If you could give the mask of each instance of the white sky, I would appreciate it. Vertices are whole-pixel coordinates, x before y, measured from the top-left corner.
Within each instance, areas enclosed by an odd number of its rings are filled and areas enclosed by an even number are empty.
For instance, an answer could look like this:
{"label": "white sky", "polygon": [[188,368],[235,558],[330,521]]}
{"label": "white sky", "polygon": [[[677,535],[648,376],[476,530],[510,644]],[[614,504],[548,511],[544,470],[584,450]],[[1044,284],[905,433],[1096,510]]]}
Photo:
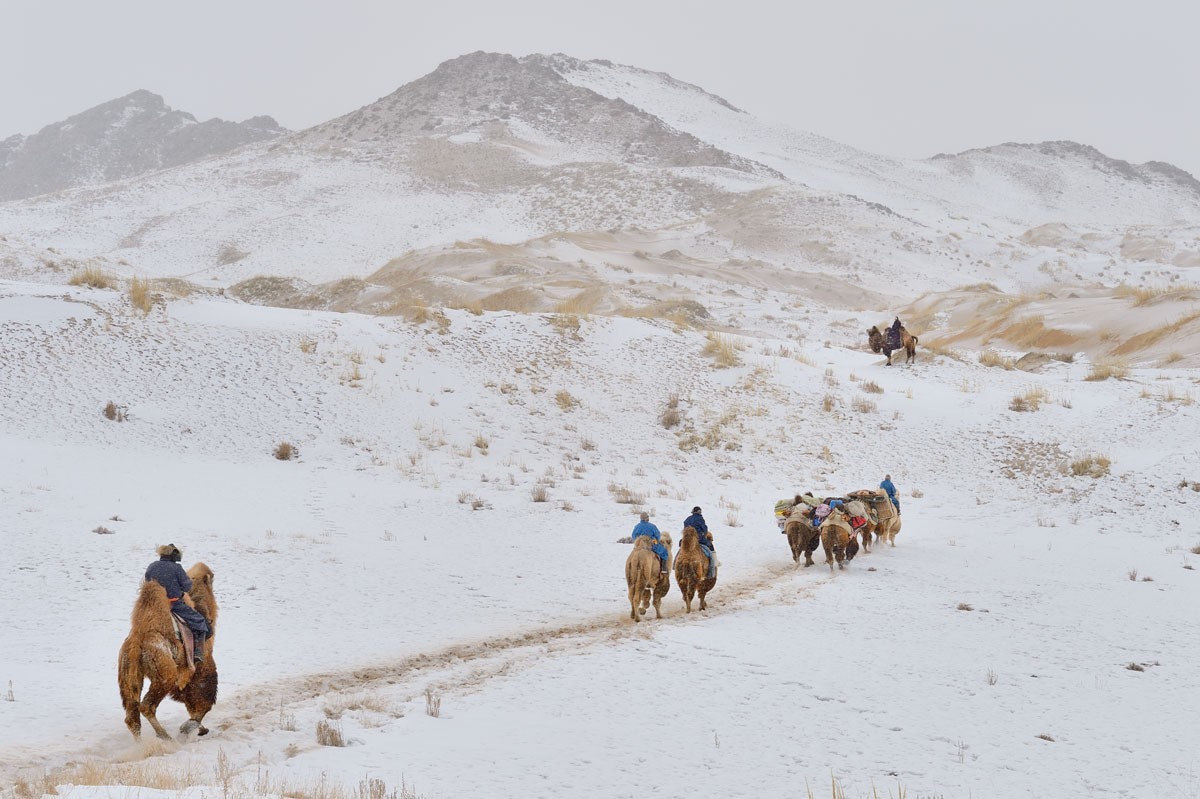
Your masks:
{"label": "white sky", "polygon": [[456,56],[479,49],[509,53],[558,52],[661,70],[716,93],[749,112],[879,153],[918,157],[1011,141],[1076,140],[1129,161],[1165,160],[1200,176],[1200,107],[1195,98],[1200,63],[1195,44],[1200,4],[1181,0],[1127,2],[1068,0],[845,0],[813,2],[626,0],[591,2],[528,0],[406,3],[376,0],[168,3],[139,0],[5,0],[0,55],[0,137],[32,131],[140,87],[163,95],[169,105],[203,118],[239,119],[266,113],[293,130],[315,124],[371,102]]}

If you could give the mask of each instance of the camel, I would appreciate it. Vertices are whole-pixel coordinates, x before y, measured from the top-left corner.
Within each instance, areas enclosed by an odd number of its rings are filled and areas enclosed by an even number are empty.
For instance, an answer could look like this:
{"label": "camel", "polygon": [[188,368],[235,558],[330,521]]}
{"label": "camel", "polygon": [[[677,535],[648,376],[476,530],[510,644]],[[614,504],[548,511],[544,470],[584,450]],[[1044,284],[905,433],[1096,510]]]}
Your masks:
{"label": "camel", "polygon": [[[887,359],[887,366],[892,365],[891,355],[895,350],[891,349],[886,335],[875,325],[867,331],[870,348],[876,353],[883,352]],[[903,325],[900,329],[901,339],[901,347],[905,350],[906,356],[905,363],[915,362],[916,347],[918,342],[918,338],[909,334]]]}
{"label": "camel", "polygon": [[[147,581],[142,585],[131,614],[131,631],[120,648],[118,660],[118,681],[127,727],[136,739],[141,737],[141,716],[145,716],[159,738],[171,737],[156,718],[157,705],[168,695],[186,705],[190,719],[180,727],[181,739],[193,733],[204,735],[210,732],[201,722],[215,703],[218,684],[217,668],[212,653],[218,608],[213,592],[213,572],[204,563],[196,563],[187,572],[193,583],[193,590],[183,598],[208,621],[211,631],[205,643],[204,661],[192,668],[182,645],[176,638],[166,591],[157,581]],[[144,697],[140,696],[144,682],[148,678],[150,685]]]}
{"label": "camel", "polygon": [[675,559],[674,569],[677,583],[684,598],[687,613],[691,613],[693,596],[699,595],[699,611],[707,610],[705,596],[715,585],[717,577],[708,578],[708,559],[700,549],[697,530],[689,526],[684,528],[679,552]]}
{"label": "camel", "polygon": [[848,516],[852,518],[857,517],[862,517],[867,520],[865,524],[859,528],[858,532],[861,533],[862,546],[864,553],[870,553],[871,547],[872,535],[875,529],[875,525],[871,518],[871,514],[866,505],[861,499],[851,499],[846,504],[846,511]]}
{"label": "camel", "polygon": [[831,511],[819,527],[821,541],[826,557],[826,561],[832,573],[835,556],[839,569],[845,570],[845,561],[853,558],[853,554],[849,554],[852,542],[856,553],[857,543],[847,517],[839,508]]}
{"label": "camel", "polygon": [[807,512],[809,509],[802,505],[797,505],[785,523],[785,531],[794,562],[798,563],[802,553],[805,557],[804,567],[815,565],[812,555],[818,545],[820,538],[818,530],[814,530]]}
{"label": "camel", "polygon": [[661,536],[661,543],[668,549],[667,573],[660,573],[660,564],[658,556],[651,550],[652,540],[646,536],[640,536],[635,540],[633,550],[628,557],[625,568],[631,612],[630,618],[640,623],[640,615],[644,615],[652,600],[657,618],[662,619],[660,607],[661,600],[668,593],[670,584],[669,574],[673,561],[671,553],[672,540],[669,534],[664,532]]}
{"label": "camel", "polygon": [[887,541],[891,546],[895,547],[895,536],[900,532],[902,519],[883,489],[866,489],[855,492],[851,495],[860,499],[867,504],[875,516],[874,527],[877,542],[881,540]]}

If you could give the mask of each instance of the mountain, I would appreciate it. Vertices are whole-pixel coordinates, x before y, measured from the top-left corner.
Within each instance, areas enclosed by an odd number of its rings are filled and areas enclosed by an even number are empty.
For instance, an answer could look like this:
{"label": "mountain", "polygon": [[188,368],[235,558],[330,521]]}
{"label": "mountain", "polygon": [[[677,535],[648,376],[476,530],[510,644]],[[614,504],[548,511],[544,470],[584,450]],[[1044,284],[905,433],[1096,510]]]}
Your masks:
{"label": "mountain", "polygon": [[29,137],[15,135],[0,142],[0,201],[25,198],[70,188],[97,185],[189,163],[232,150],[245,144],[274,138],[287,133],[269,116],[258,116],[237,124],[216,118],[200,123],[191,114],[168,107],[161,96],[140,89],[46,127]]}
{"label": "mountain", "polygon": [[813,300],[890,307],[956,286],[986,284],[1017,294],[1049,283],[1116,284],[1180,280],[1200,259],[1200,195],[1191,176],[1166,164],[1129,165],[1079,144],[1006,145],[916,161],[877,155],[757,118],[722,98],[663,73],[560,55],[514,56],[479,52],[454,59],[367,106],[303,131],[246,145],[232,152],[117,182],[0,205],[0,274],[30,280],[60,283],[86,264],[124,275],[186,278],[195,285],[231,288],[253,302],[380,313],[421,303],[529,311],[549,311],[585,293],[607,312],[685,300],[692,280],[714,280],[740,292],[778,291],[784,305]]}

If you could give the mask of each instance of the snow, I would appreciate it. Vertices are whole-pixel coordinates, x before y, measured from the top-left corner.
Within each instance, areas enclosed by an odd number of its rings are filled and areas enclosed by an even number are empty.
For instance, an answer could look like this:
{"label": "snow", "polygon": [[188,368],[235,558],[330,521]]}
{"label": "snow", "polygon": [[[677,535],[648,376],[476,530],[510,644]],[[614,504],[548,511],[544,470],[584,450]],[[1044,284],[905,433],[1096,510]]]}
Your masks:
{"label": "snow", "polygon": [[[717,371],[702,354],[704,335],[650,320],[586,318],[574,340],[537,315],[449,312],[450,332],[393,319],[252,307],[217,298],[177,300],[141,319],[118,293],[4,283],[0,300],[0,494],[9,576],[1,585],[0,680],[11,680],[15,702],[0,702],[0,774],[13,783],[73,775],[68,763],[151,764],[213,790],[219,762],[250,796],[266,771],[277,788],[378,779],[424,796],[690,795],[697,789],[730,795],[793,793],[807,782],[821,796],[832,773],[851,797],[902,787],[911,795],[1194,795],[1191,730],[1198,707],[1191,664],[1200,646],[1195,563],[1197,480],[1196,405],[1140,396],[1143,388],[1194,387],[1190,370],[1136,370],[1131,381],[1086,382],[1084,361],[1028,375],[920,354],[917,366],[889,368],[839,331],[847,312],[812,308],[803,326],[811,344],[796,344],[802,320],[776,321],[777,338],[747,338],[741,366]],[[112,668],[137,583],[155,545],[170,540],[214,569],[221,612],[216,653],[222,688],[205,739],[140,754],[123,728]],[[671,533],[698,502],[715,530],[722,569],[707,612],[686,615],[673,588],[662,619],[630,623],[622,573],[635,506],[616,504],[611,487],[642,492],[656,522]],[[834,492],[875,485],[886,470],[901,488],[905,523],[896,545],[859,555],[844,572],[793,567],[771,515],[775,500],[801,489]],[[683,451],[684,430],[666,430],[657,418],[673,393],[692,431],[719,430],[720,448]],[[1072,477],[1065,462],[1090,452],[1112,459],[1109,476]],[[1033,414],[1008,411],[1009,399],[1035,385],[1052,398]],[[76,786],[70,797],[155,796],[155,791]],[[318,746],[314,729],[332,717],[350,745]],[[129,404],[129,421],[111,422],[98,412],[108,399]],[[280,439],[300,446],[300,460],[280,463],[269,454]],[[771,295],[739,306],[753,320],[778,304]],[[169,730],[186,719],[181,706],[166,701],[159,712]],[[426,715],[426,689],[442,701],[439,718]],[[568,412],[555,402],[560,390],[580,401]],[[877,403],[876,411],[854,411],[856,397]],[[361,379],[346,377],[358,357]],[[530,499],[541,484],[550,501]]]}

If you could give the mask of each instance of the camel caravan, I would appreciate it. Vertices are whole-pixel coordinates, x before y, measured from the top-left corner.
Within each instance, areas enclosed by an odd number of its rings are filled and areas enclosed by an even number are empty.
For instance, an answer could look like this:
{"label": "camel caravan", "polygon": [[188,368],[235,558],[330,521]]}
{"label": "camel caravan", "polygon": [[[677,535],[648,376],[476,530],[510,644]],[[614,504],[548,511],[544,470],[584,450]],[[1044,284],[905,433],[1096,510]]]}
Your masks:
{"label": "camel caravan", "polygon": [[861,551],[870,552],[873,542],[885,541],[893,547],[901,526],[901,518],[894,488],[888,475],[879,489],[867,489],[851,492],[842,497],[819,498],[812,492],[776,503],[775,512],[778,528],[786,537],[794,562],[798,563],[803,554],[805,567],[814,565],[813,554],[819,544],[824,550],[826,563],[833,572],[835,559],[838,569],[843,569]]}

